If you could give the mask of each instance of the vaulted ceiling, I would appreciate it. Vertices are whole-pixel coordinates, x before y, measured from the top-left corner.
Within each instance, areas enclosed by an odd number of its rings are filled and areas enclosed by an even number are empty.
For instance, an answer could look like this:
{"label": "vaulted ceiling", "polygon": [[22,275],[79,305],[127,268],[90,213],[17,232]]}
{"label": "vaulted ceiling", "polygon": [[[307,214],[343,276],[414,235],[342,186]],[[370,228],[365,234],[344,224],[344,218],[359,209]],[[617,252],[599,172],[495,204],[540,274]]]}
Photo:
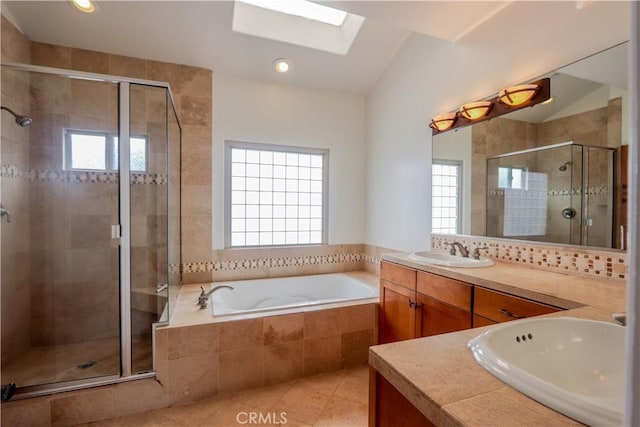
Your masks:
{"label": "vaulted ceiling", "polygon": [[[459,46],[476,45],[493,37],[518,35],[536,25],[543,32],[547,22],[532,23],[528,17],[532,10],[550,17],[549,24],[560,25],[563,19],[574,19],[578,14],[591,14],[588,0],[571,1],[571,7],[558,8],[556,2],[486,1],[317,1],[367,18],[347,55],[334,54],[281,42],[240,34],[232,31],[233,1],[98,1],[98,12],[91,15],[80,13],[72,7],[69,1],[2,1],[2,10],[31,40],[169,62],[180,63],[213,69],[219,73],[245,78],[363,94],[369,91],[390,63],[398,49],[412,31],[438,38]],[[626,20],[627,2],[611,2],[610,12],[605,21]],[[292,71],[283,76],[273,73],[272,62],[279,57],[289,58],[292,64]]]}

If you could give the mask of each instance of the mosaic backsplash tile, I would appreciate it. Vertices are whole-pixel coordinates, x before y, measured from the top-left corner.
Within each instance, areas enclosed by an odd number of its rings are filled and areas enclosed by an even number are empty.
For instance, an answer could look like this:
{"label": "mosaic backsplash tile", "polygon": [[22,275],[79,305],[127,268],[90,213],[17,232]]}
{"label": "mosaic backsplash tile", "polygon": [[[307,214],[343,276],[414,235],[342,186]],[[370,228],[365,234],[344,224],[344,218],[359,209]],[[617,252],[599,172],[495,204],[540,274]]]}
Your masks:
{"label": "mosaic backsplash tile", "polygon": [[[69,171],[53,170],[44,170],[28,169],[13,165],[0,165],[0,177],[35,182],[68,183],[95,183],[114,184],[118,183],[118,172]],[[164,174],[145,173],[135,172],[131,174],[131,183],[136,184],[159,185],[167,185],[168,181],[168,176]]]}
{"label": "mosaic backsplash tile", "polygon": [[435,234],[432,237],[432,249],[446,250],[448,242],[457,241],[470,248],[485,246],[489,249],[482,251],[482,255],[498,261],[511,262],[545,270],[598,278],[626,279],[628,274],[627,261],[627,254],[622,252],[536,244],[520,241],[511,241],[473,236],[451,236]]}

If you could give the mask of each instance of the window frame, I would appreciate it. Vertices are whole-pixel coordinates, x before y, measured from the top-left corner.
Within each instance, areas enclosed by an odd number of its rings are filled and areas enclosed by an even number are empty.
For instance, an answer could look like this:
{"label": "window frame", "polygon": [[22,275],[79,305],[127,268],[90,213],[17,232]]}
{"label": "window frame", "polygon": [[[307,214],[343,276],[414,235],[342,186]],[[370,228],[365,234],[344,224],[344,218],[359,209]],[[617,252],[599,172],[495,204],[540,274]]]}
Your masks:
{"label": "window frame", "polygon": [[[329,183],[329,149],[322,149],[309,147],[251,142],[232,140],[225,140],[224,145],[224,248],[226,249],[269,248],[315,246],[328,244],[328,235],[329,221],[328,217]],[[231,243],[232,232],[231,227],[231,215],[232,205],[231,201],[232,171],[232,148],[262,151],[304,154],[317,155],[321,155],[323,159],[322,184],[322,241],[319,243],[300,243],[290,244],[252,245],[232,246]]]}
{"label": "window frame", "polygon": [[463,184],[464,162],[460,160],[436,159],[432,160],[431,172],[432,188],[433,186],[433,165],[457,166],[458,170],[456,186],[457,191],[456,192],[456,231],[453,233],[444,233],[441,231],[434,231],[433,226],[433,200],[434,196],[432,191],[431,198],[431,232],[437,234],[461,234],[462,230],[463,210],[462,198],[463,192]]}
{"label": "window frame", "polygon": [[[113,133],[102,131],[81,129],[65,128],[63,140],[64,141],[63,152],[63,170],[82,172],[115,172],[119,170],[117,162],[114,158],[114,143],[115,139],[120,137],[117,133]],[[105,169],[95,169],[75,168],[71,167],[72,163],[72,148],[71,139],[73,135],[79,135],[102,136],[105,138]],[[145,142],[144,170],[136,170],[130,169],[130,173],[149,173],[149,135],[135,135],[131,134],[129,138],[144,139]]]}

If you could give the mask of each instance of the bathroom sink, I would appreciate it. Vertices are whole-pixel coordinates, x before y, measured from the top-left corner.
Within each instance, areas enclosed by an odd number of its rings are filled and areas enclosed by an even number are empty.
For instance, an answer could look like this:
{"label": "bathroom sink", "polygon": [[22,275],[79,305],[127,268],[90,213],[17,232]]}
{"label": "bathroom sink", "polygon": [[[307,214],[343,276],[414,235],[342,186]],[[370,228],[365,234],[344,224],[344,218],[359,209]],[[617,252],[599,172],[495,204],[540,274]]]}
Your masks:
{"label": "bathroom sink", "polygon": [[492,374],[529,397],[565,415],[588,425],[621,425],[623,420],[625,353],[625,328],[614,324],[574,318],[562,317],[560,318],[524,319],[493,327],[486,332],[469,341],[468,346],[477,362]]}
{"label": "bathroom sink", "polygon": [[414,252],[409,255],[408,258],[416,262],[450,267],[475,268],[482,267],[488,267],[494,265],[494,263],[491,259],[485,258],[476,259],[463,257],[449,254],[441,251],[423,251],[421,252]]}

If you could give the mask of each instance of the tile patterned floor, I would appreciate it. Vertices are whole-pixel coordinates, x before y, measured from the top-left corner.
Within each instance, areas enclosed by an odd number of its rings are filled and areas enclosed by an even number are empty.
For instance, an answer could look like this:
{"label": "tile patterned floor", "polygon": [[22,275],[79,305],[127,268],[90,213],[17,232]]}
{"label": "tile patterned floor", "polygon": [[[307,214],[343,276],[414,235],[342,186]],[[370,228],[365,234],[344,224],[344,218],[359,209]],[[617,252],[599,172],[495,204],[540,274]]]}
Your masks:
{"label": "tile patterned floor", "polygon": [[205,400],[192,403],[89,424],[96,427],[148,427],[155,426],[178,427],[194,427],[269,426],[366,427],[368,414],[368,366],[355,368],[303,378],[283,384],[244,391],[232,395]]}

